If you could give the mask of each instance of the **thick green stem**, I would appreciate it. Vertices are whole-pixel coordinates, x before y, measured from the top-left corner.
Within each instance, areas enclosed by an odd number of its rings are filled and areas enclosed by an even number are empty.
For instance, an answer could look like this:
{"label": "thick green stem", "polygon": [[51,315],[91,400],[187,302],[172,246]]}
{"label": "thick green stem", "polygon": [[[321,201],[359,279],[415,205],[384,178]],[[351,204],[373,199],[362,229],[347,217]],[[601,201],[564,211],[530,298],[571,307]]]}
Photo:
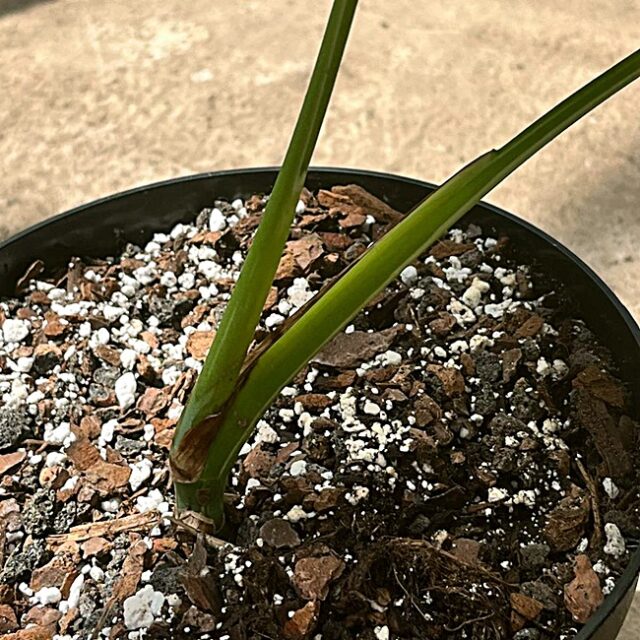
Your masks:
{"label": "thick green stem", "polygon": [[250,435],[255,423],[283,386],[373,297],[389,283],[403,268],[417,257],[478,202],[486,194],[530,157],[591,110],[635,79],[640,76],[640,50],[616,65],[552,109],[500,149],[482,156],[459,172],[421,203],[399,224],[375,244],[275,342],[256,360],[248,376],[233,397],[215,434],[215,446],[211,447],[198,485],[209,490],[210,502],[202,505],[201,512],[219,521],[222,514],[220,499],[230,470],[242,445]]}

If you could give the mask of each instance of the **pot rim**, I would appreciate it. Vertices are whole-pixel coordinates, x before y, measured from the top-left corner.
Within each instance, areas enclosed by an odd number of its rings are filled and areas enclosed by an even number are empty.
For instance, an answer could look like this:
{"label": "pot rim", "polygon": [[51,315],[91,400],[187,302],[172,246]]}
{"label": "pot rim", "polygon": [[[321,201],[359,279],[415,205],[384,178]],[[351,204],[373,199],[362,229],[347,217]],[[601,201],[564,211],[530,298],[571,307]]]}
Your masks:
{"label": "pot rim", "polygon": [[[159,181],[118,192],[75,207],[31,225],[0,242],[0,253],[10,249],[13,245],[22,241],[31,234],[65,219],[75,216],[102,204],[126,199],[135,194],[141,194],[172,185],[194,183],[203,180],[228,176],[249,176],[279,171],[279,166],[261,166],[208,172],[177,177]],[[576,254],[547,233],[526,220],[497,206],[481,201],[478,206],[521,227],[548,244],[578,266],[610,302],[621,317],[640,349],[640,328],[630,313],[600,276]],[[634,586],[640,571],[640,546],[632,552],[629,562],[618,579],[613,590],[575,637],[575,640],[589,640],[604,623]],[[402,185],[432,189],[438,187],[434,183],[391,173],[346,167],[312,166],[307,173],[319,176],[342,174],[351,178],[387,179]]]}

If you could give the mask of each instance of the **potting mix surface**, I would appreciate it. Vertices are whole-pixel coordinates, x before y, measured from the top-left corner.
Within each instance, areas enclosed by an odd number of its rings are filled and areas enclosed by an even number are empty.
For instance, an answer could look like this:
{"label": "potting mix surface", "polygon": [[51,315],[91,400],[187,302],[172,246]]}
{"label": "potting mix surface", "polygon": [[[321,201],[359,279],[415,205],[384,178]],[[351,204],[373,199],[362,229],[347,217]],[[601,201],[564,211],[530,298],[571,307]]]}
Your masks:
{"label": "potting mix surface", "polygon": [[[156,235],[144,248],[128,246],[114,259],[74,259],[64,272],[44,275],[37,261],[18,284],[19,294],[0,303],[0,632],[14,639],[162,638],[364,640],[555,640],[572,638],[612,590],[640,536],[636,449],[638,426],[630,415],[630,397],[607,350],[578,317],[565,292],[537,266],[518,262],[518,246],[473,225],[456,229],[407,269],[285,388],[242,450],[228,487],[226,542],[200,535],[175,518],[167,459],[175,425],[211,342],[266,200],[258,194],[245,201],[216,202],[193,221]],[[353,184],[314,194],[305,191],[262,319],[258,340],[267,337],[401,216]]]}

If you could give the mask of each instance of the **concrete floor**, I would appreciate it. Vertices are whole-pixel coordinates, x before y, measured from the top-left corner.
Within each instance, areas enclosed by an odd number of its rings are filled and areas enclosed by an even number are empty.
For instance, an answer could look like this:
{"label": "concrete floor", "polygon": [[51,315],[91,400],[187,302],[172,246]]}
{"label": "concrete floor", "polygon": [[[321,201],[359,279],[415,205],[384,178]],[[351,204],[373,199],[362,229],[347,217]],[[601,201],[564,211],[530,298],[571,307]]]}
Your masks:
{"label": "concrete floor", "polygon": [[[0,0],[0,236],[6,236],[40,219],[88,200],[150,181],[207,170],[279,163],[284,151],[317,47],[330,1],[283,0],[228,2],[205,0],[148,0],[144,3],[109,0]],[[534,2],[435,0],[429,2],[369,0],[362,3],[314,163],[386,170],[440,182],[479,153],[498,146],[565,95],[637,47],[640,40],[640,1],[538,0]],[[640,319],[639,244],[640,156],[635,145],[640,143],[640,81],[617,96],[563,136],[487,198],[548,230],[594,267]],[[621,639],[638,640],[630,622]]]}
{"label": "concrete floor", "polygon": [[640,637],[640,594],[637,594],[632,605],[630,612],[622,629],[617,639],[618,640],[638,640]]}

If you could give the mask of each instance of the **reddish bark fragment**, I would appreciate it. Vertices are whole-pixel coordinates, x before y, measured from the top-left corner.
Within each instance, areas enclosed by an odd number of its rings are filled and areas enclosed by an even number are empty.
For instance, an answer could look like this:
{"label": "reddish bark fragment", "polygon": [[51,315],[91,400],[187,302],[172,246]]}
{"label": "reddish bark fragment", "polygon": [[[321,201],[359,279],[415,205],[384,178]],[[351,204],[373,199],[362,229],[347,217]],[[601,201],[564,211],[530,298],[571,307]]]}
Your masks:
{"label": "reddish bark fragment", "polygon": [[111,550],[113,546],[109,541],[102,537],[97,536],[86,541],[81,544],[80,547],[83,555],[83,559],[85,559],[96,556],[102,556]]}
{"label": "reddish bark fragment", "polygon": [[18,465],[25,459],[26,455],[26,451],[16,451],[18,452],[9,453],[4,455],[0,455],[0,476],[4,475],[4,474]]}
{"label": "reddish bark fragment", "polygon": [[187,352],[194,358],[203,362],[209,351],[211,345],[216,334],[214,330],[208,331],[195,331],[188,338],[186,346]]}
{"label": "reddish bark fragment", "polygon": [[544,323],[544,319],[536,314],[532,315],[519,326],[513,335],[517,338],[534,337],[540,330]]}
{"label": "reddish bark fragment", "polygon": [[207,553],[202,540],[199,536],[194,546],[192,553],[184,567],[184,569],[180,576],[180,579],[191,602],[204,611],[215,613],[219,613],[221,604],[217,586],[213,575],[210,574],[207,568]]}
{"label": "reddish bark fragment", "polygon": [[543,534],[554,552],[566,551],[575,547],[584,535],[590,512],[590,500],[588,494],[574,485],[570,495],[559,502],[549,515]]}
{"label": "reddish bark fragment", "polygon": [[330,582],[334,580],[340,576],[344,569],[345,565],[343,561],[333,556],[327,556],[304,558],[296,562],[294,571],[294,575],[292,579],[298,591],[302,597],[308,600],[324,600],[328,594]]}
{"label": "reddish bark fragment", "polygon": [[62,617],[62,614],[56,609],[46,606],[34,606],[26,613],[23,622],[25,625],[32,624],[42,627],[49,628],[55,631],[58,620]]}
{"label": "reddish bark fragment", "polygon": [[67,576],[75,570],[75,565],[72,559],[65,555],[58,555],[53,557],[51,561],[45,565],[39,568],[34,570],[31,577],[30,586],[35,592],[45,587],[56,587],[61,588]]}
{"label": "reddish bark fragment", "polygon": [[470,250],[475,249],[475,245],[472,243],[460,243],[447,239],[443,239],[434,245],[430,250],[429,254],[438,259],[453,256],[458,256]]}
{"label": "reddish bark fragment", "polygon": [[101,432],[101,421],[94,415],[90,415],[82,418],[79,427],[75,430],[77,435],[90,440],[97,438]]}
{"label": "reddish bark fragment", "polygon": [[312,234],[306,235],[299,239],[287,242],[286,248],[286,252],[292,255],[296,264],[304,271],[316,261],[324,252],[322,241],[318,234]]}
{"label": "reddish bark fragment", "polygon": [[56,337],[61,335],[65,331],[66,325],[63,324],[58,315],[52,312],[47,312],[45,315],[45,324],[43,330],[44,334],[48,337]]}
{"label": "reddish bark fragment", "polygon": [[354,331],[350,333],[340,333],[314,357],[313,361],[323,365],[339,368],[347,368],[356,367],[361,363],[372,358],[377,354],[387,351],[400,331],[398,326],[375,333],[369,333],[361,331]]}
{"label": "reddish bark fragment", "polygon": [[589,432],[592,437],[598,452],[605,462],[608,469],[608,475],[614,479],[624,482],[632,472],[633,466],[632,459],[622,440],[622,435],[604,402],[593,395],[585,389],[578,387],[574,392],[574,401],[579,424]]}
{"label": "reddish bark fragment", "polygon": [[574,620],[582,624],[586,622],[602,603],[604,599],[598,576],[592,567],[588,556],[580,555],[576,557],[574,569],[575,576],[574,580],[565,586],[564,597],[565,605],[571,614]]}
{"label": "reddish bark fragment", "polygon": [[622,409],[625,404],[625,392],[621,383],[612,376],[595,365],[590,365],[577,375],[571,384],[575,388],[581,388],[585,389],[592,395],[603,401],[611,406]]}
{"label": "reddish bark fragment", "polygon": [[115,367],[120,366],[120,352],[113,348],[106,345],[99,344],[95,347],[94,352],[97,357],[111,365]]}
{"label": "reddish bark fragment", "polygon": [[160,389],[150,386],[140,398],[137,404],[137,408],[149,419],[167,409],[171,402],[171,396],[170,389],[165,387],[165,388]]}
{"label": "reddish bark fragment", "polygon": [[532,621],[538,618],[544,607],[542,603],[533,598],[521,593],[512,593],[510,597],[511,606],[514,611],[527,620]]}
{"label": "reddish bark fragment", "polygon": [[260,443],[251,449],[251,450],[244,459],[242,463],[242,467],[249,477],[254,478],[258,478],[265,477],[274,464],[274,456],[265,450]]}
{"label": "reddish bark fragment", "polygon": [[54,634],[54,631],[48,627],[35,626],[27,629],[22,629],[14,633],[3,636],[3,640],[51,640]]}
{"label": "reddish bark fragment", "polygon": [[283,634],[286,640],[304,640],[310,636],[316,623],[320,608],[320,603],[316,602],[308,602],[305,606],[295,612],[291,618],[285,622],[283,629]]}
{"label": "reddish bark fragment", "polygon": [[16,629],[18,625],[17,618],[15,613],[13,609],[9,605],[5,604],[0,604],[0,633],[7,633],[12,631]]}
{"label": "reddish bark fragment", "polygon": [[442,384],[445,393],[450,397],[455,397],[464,393],[465,387],[464,377],[459,370],[451,367],[445,367],[441,365],[432,364],[427,366],[427,371],[428,371],[436,375]]}
{"label": "reddish bark fragment", "polygon": [[339,196],[348,197],[353,204],[364,209],[366,213],[372,215],[378,222],[385,223],[396,223],[403,218],[403,215],[381,200],[358,185],[352,184],[341,186],[334,186],[331,191]]}
{"label": "reddish bark fragment", "polygon": [[304,409],[309,410],[321,410],[331,405],[333,401],[324,394],[310,393],[298,396],[295,398],[295,402],[300,402]]}
{"label": "reddish bark fragment", "polygon": [[83,473],[90,484],[101,492],[107,494],[126,486],[132,471],[129,466],[107,462],[103,460],[97,448],[86,439],[78,439],[69,447],[67,454],[77,470]]}

